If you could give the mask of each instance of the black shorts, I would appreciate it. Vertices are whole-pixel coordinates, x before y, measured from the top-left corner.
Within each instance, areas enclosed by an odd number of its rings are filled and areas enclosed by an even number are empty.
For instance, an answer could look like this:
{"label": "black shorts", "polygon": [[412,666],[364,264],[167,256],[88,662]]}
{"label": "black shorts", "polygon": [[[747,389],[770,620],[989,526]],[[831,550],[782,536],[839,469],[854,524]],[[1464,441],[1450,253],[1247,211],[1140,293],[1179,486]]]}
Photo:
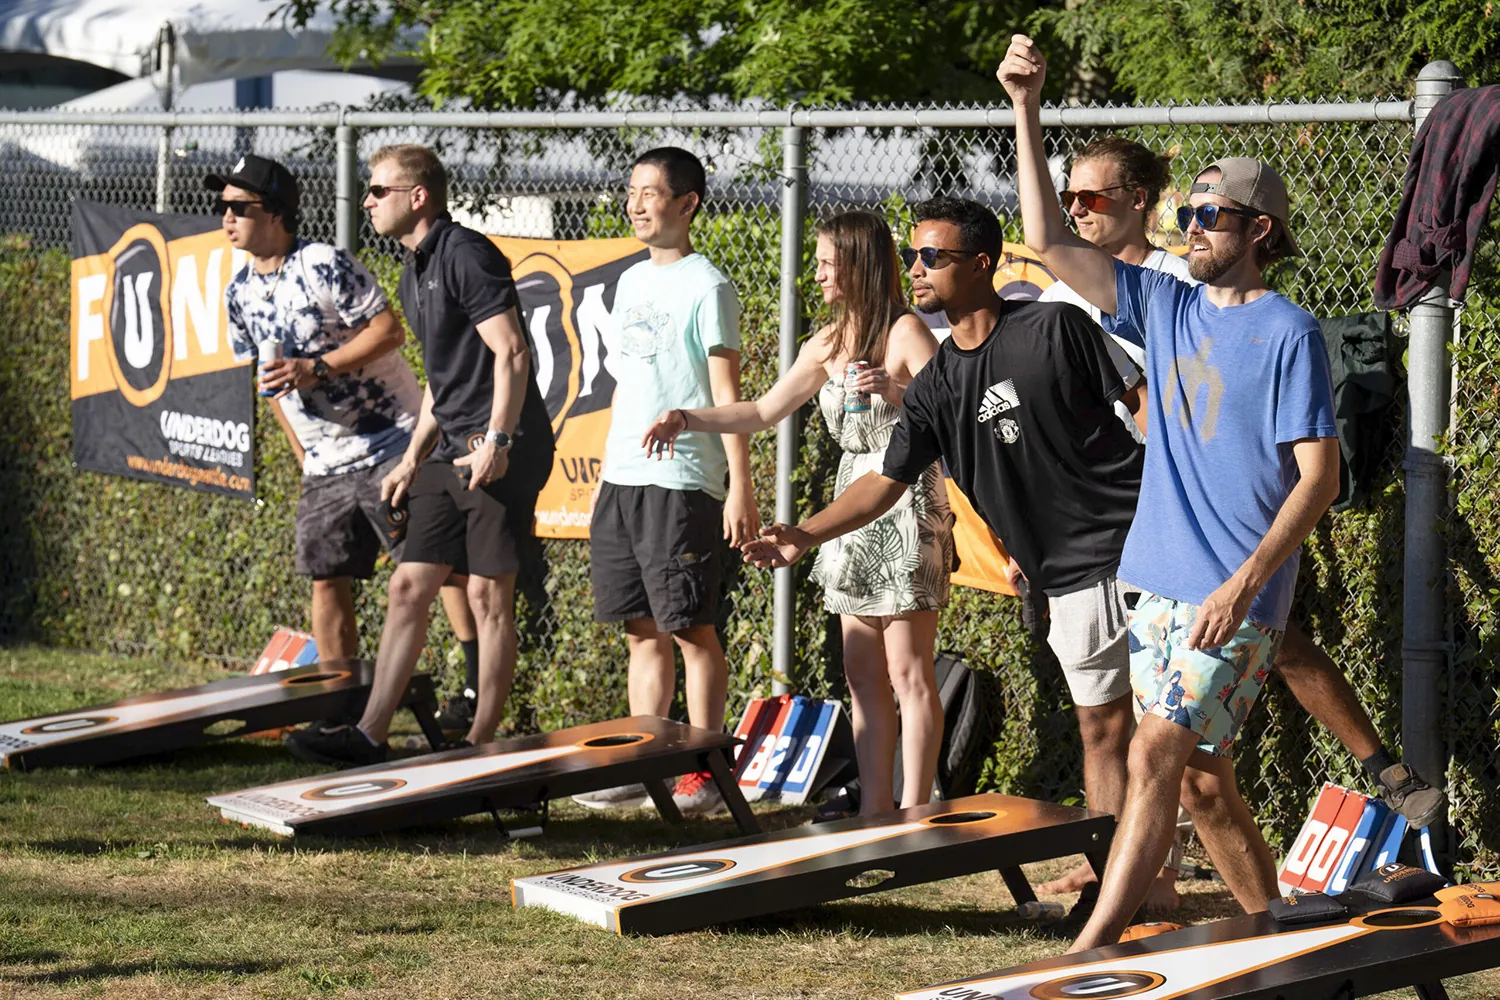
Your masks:
{"label": "black shorts", "polygon": [[402,558],[407,562],[448,565],[457,573],[493,577],[519,572],[519,539],[532,532],[537,493],[506,488],[505,479],[471,491],[458,476],[452,463],[428,460],[419,467],[410,491],[408,527]]}
{"label": "black shorts", "polygon": [[402,554],[400,543],[393,547],[388,544],[384,518],[379,508],[381,480],[401,461],[399,455],[378,466],[360,471],[323,476],[304,477],[295,520],[296,572],[317,579],[352,577],[366,580],[371,577],[380,552],[388,547],[399,561]]}
{"label": "black shorts", "polygon": [[652,618],[663,633],[715,622],[721,578],[722,503],[702,491],[669,489],[655,486],[623,486],[605,482],[601,487],[590,525],[590,555],[595,621],[608,622]]}

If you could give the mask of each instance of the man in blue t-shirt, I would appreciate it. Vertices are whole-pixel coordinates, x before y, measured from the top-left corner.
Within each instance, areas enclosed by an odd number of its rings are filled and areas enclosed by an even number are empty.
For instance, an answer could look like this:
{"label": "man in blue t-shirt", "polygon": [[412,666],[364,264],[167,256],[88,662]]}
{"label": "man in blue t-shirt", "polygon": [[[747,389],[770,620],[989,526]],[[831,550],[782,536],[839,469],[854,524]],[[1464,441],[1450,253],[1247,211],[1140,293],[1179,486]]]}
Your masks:
{"label": "man in blue t-shirt", "polygon": [[1144,716],[1131,744],[1126,797],[1095,911],[1071,950],[1081,951],[1117,941],[1169,852],[1180,785],[1196,773],[1227,788],[1220,816],[1198,823],[1199,836],[1242,907],[1256,913],[1278,894],[1273,857],[1235,786],[1230,748],[1258,695],[1286,624],[1296,578],[1300,544],[1339,493],[1339,455],[1327,357],[1317,320],[1267,287],[1263,273],[1268,264],[1299,252],[1287,226],[1289,208],[1285,185],[1268,164],[1245,158],[1224,158],[1198,174],[1178,220],[1188,239],[1192,286],[1170,275],[1125,264],[1068,230],[1058,210],[1043,150],[1039,112],[1045,62],[1028,37],[1016,35],[997,74],[1016,107],[1019,193],[1026,240],[1053,272],[1099,309],[1106,331],[1135,341],[1146,353],[1150,436],[1138,509],[1152,513],[1132,522],[1118,575],[1144,592],[1129,615],[1132,689]]}

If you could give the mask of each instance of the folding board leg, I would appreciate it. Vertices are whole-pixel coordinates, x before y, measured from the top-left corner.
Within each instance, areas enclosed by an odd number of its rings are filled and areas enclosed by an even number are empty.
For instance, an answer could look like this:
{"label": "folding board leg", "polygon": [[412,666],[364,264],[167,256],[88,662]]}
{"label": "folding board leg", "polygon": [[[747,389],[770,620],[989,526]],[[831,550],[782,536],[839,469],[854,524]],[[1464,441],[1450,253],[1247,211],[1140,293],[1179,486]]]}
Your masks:
{"label": "folding board leg", "polygon": [[430,675],[418,674],[412,677],[403,699],[403,705],[412,711],[424,736],[433,751],[444,749],[448,743],[436,720],[438,709],[435,690]]}
{"label": "folding board leg", "polygon": [[1017,906],[1036,900],[1034,892],[1022,870],[1017,866],[1000,867],[999,872],[1004,880]]}
{"label": "folding board leg", "polygon": [[1415,989],[1419,1000],[1449,1000],[1449,995],[1440,980],[1425,984],[1416,984]]}
{"label": "folding board leg", "polygon": [[681,823],[683,818],[672,796],[661,779],[650,779],[643,782],[645,787],[663,818],[670,823],[677,824]]}
{"label": "folding board leg", "polygon": [[1107,851],[1085,852],[1085,858],[1089,863],[1095,874],[1098,883],[1102,886],[1104,877],[1104,871],[1108,856]]}
{"label": "folding board leg", "polygon": [[759,824],[750,808],[734,778],[725,752],[711,751],[704,756],[707,766],[719,790],[724,801],[741,832],[748,835],[760,832]]}

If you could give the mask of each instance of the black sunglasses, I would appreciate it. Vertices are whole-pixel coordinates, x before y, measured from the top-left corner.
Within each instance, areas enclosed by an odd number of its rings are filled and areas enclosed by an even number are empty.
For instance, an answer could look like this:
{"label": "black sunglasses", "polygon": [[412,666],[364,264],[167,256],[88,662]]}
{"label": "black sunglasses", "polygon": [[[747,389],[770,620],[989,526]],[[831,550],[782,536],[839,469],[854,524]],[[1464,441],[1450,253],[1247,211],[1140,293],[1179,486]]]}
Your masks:
{"label": "black sunglasses", "polygon": [[1105,196],[1104,192],[1121,190],[1125,189],[1126,185],[1115,185],[1104,189],[1092,190],[1081,190],[1077,191],[1065,190],[1060,193],[1060,199],[1064,210],[1070,210],[1075,200],[1082,203],[1085,209],[1091,212],[1097,212],[1103,203],[1115,200]]}
{"label": "black sunglasses", "polygon": [[942,248],[927,247],[917,248],[906,247],[899,249],[900,257],[906,269],[910,270],[919,257],[925,268],[936,269],[940,255],[946,254],[951,257],[964,256],[973,256],[974,252]]}
{"label": "black sunglasses", "polygon": [[1195,218],[1202,230],[1211,231],[1216,229],[1221,214],[1237,215],[1248,218],[1256,218],[1262,213],[1212,204],[1206,204],[1197,207],[1181,206],[1177,209],[1177,220],[1179,229],[1186,234]]}
{"label": "black sunglasses", "polygon": [[410,191],[419,185],[396,186],[378,185],[373,184],[368,186],[367,193],[378,200],[382,199],[390,193],[394,191]]}
{"label": "black sunglasses", "polygon": [[226,200],[221,198],[215,202],[215,213],[221,217],[227,212],[232,212],[235,218],[243,218],[247,215],[249,207],[256,206],[263,206],[263,202],[255,201]]}

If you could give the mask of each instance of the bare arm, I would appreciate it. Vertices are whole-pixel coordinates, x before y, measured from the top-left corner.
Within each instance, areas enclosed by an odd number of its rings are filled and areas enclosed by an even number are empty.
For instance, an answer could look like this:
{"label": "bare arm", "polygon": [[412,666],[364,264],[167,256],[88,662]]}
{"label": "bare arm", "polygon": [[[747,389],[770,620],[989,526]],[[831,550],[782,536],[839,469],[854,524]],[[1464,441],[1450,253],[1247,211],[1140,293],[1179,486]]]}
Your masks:
{"label": "bare arm", "polygon": [[1301,478],[1283,503],[1269,530],[1254,551],[1226,582],[1207,598],[1200,609],[1188,641],[1189,648],[1215,647],[1227,642],[1244,620],[1255,597],[1278,568],[1293,554],[1336,498],[1340,488],[1339,444],[1337,438],[1310,438],[1295,442],[1292,447]]}
{"label": "bare arm", "polygon": [[1107,315],[1114,315],[1117,307],[1114,262],[1110,254],[1072,232],[1064,221],[1046,162],[1040,122],[1041,92],[1046,70],[1046,61],[1028,36],[1015,35],[996,75],[1011,98],[1016,115],[1017,183],[1026,245],[1035,250],[1053,273]]}
{"label": "bare arm", "polygon": [[888,378],[883,396],[899,410],[907,388],[915,376],[937,352],[940,343],[923,320],[914,314],[909,313],[898,320],[892,329],[888,340],[884,365]]}
{"label": "bare arm", "polygon": [[[724,536],[734,548],[750,541],[759,533],[760,523],[750,471],[748,435],[740,433],[723,433],[722,437],[729,468],[729,480],[724,509]],[[718,347],[710,350],[707,362],[711,393],[716,408],[739,404],[740,390],[739,350]]]}
{"label": "bare arm", "polygon": [[[357,370],[385,355],[400,348],[405,338],[404,330],[390,308],[378,314],[362,327],[343,345],[322,355],[331,376],[338,375]],[[263,382],[270,388],[282,390],[282,394],[295,389],[306,389],[316,386],[320,381],[313,373],[314,358],[285,358],[263,367]]]}
{"label": "bare arm", "polygon": [[[476,325],[476,331],[495,356],[492,405],[488,428],[514,436],[526,394],[526,381],[529,371],[529,349],[520,323],[519,310],[513,307]],[[468,455],[455,459],[454,466],[468,466],[471,471],[467,489],[472,490],[504,477],[508,471],[509,449],[501,450],[487,441]]]}
{"label": "bare arm", "polygon": [[384,477],[381,483],[381,497],[383,501],[389,499],[396,508],[402,505],[418,467],[436,443],[438,429],[433,413],[433,398],[430,383],[425,389],[421,406],[409,446],[400,463]]}
{"label": "bare arm", "polygon": [[689,410],[672,410],[660,415],[643,436],[642,444],[650,453],[671,457],[675,438],[686,430],[739,435],[752,434],[772,427],[816,394],[826,377],[823,362],[827,350],[825,337],[821,333],[811,338],[803,345],[792,368],[775,383],[760,399]]}
{"label": "bare arm", "polygon": [[909,486],[871,470],[854,482],[830,505],[797,526],[774,525],[761,537],[743,547],[745,560],[763,568],[789,566],[814,546],[867,525],[891,509]]}

